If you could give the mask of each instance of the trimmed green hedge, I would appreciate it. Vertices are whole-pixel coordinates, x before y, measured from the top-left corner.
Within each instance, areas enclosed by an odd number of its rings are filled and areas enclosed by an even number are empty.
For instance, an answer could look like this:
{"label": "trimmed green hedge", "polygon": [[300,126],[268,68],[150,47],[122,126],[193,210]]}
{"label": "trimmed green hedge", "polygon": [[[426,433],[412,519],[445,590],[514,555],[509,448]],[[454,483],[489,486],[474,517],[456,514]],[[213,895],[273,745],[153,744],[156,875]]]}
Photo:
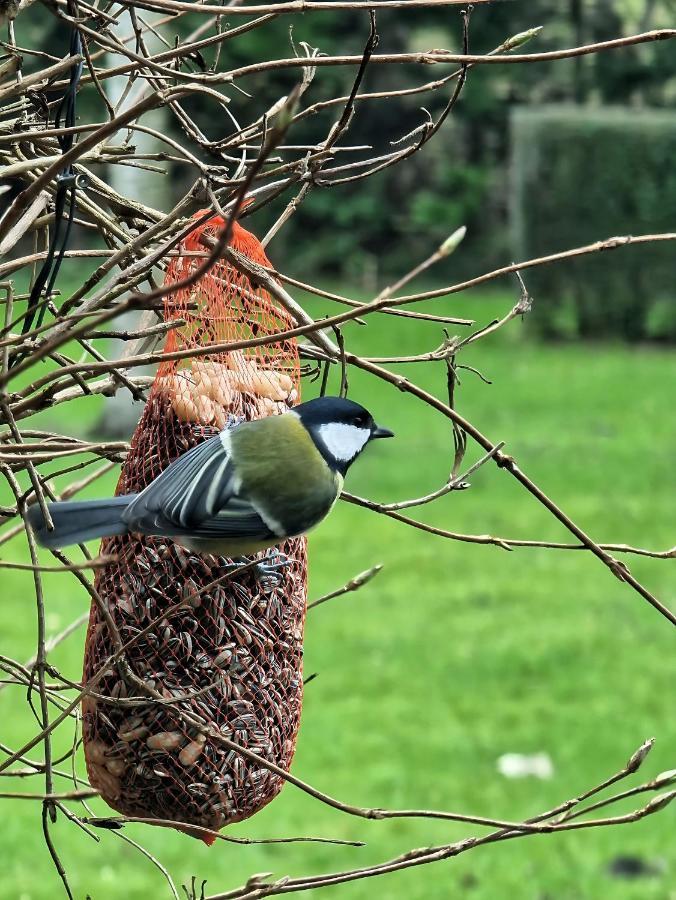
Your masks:
{"label": "trimmed green hedge", "polygon": [[[537,257],[618,235],[676,232],[676,112],[623,108],[598,109],[587,107],[553,106],[514,110],[511,119],[511,226],[516,259]],[[527,283],[535,301],[531,323],[543,337],[613,337],[627,340],[660,339],[676,340],[676,241],[623,248],[533,269],[528,273]]]}

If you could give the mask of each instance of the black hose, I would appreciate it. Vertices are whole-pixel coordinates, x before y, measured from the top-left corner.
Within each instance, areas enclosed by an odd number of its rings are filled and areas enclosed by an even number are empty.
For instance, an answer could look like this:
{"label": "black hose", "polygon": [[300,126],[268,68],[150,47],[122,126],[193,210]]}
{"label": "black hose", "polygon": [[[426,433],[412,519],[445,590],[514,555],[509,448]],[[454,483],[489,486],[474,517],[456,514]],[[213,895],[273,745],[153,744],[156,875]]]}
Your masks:
{"label": "black hose", "polygon": [[[37,315],[36,328],[41,325],[46,314],[49,298],[53,290],[71,235],[76,206],[77,178],[73,166],[69,165],[58,175],[55,199],[55,218],[47,255],[33,284],[22,329],[22,335],[30,331]],[[63,127],[70,128],[76,125],[77,92],[84,64],[80,62],[70,70],[69,82],[57,111],[54,124],[57,129]],[[81,36],[73,24],[69,52],[70,57],[81,55],[82,49]],[[73,146],[75,139],[74,133],[67,133],[57,138],[62,154],[67,153]],[[74,3],[69,2],[69,12],[74,16],[77,11]],[[22,355],[18,354],[13,361],[13,367],[21,360]],[[69,204],[69,211],[66,218],[65,211],[67,200]]]}

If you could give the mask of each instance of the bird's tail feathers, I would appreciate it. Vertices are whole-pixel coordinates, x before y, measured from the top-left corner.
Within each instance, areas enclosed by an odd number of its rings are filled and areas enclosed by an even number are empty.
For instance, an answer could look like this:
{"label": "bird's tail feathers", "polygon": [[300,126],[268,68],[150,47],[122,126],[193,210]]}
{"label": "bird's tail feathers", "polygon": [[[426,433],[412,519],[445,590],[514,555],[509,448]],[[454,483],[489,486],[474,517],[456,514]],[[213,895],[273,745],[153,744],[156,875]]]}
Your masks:
{"label": "bird's tail feathers", "polygon": [[28,520],[35,533],[38,542],[41,546],[54,549],[94,539],[128,533],[128,528],[122,517],[125,510],[136,494],[130,494],[99,500],[48,503],[48,507],[54,527],[51,531],[47,529],[39,504],[35,503],[28,509]]}

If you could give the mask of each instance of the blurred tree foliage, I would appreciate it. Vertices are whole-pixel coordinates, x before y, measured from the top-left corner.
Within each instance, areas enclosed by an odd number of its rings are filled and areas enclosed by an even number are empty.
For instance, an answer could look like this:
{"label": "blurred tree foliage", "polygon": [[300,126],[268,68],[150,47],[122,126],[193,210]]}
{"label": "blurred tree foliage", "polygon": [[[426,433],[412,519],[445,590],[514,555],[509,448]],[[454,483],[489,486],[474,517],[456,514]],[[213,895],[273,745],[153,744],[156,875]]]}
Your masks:
{"label": "blurred tree foliage", "polygon": [[[437,137],[402,165],[391,167],[366,180],[311,190],[305,203],[270,246],[271,257],[299,275],[321,274],[350,279],[352,286],[370,288],[375,272],[383,278],[402,272],[431,253],[450,232],[464,223],[469,231],[461,253],[446,262],[449,277],[469,275],[501,263],[515,252],[508,227],[509,116],[513,107],[570,102],[592,107],[621,103],[636,107],[668,107],[676,96],[676,59],[672,42],[664,41],[562,62],[530,65],[480,66],[471,71],[461,100]],[[541,24],[541,36],[526,46],[527,51],[562,48],[674,24],[676,0],[507,0],[473,10],[470,31],[470,51],[480,53],[493,49],[514,34]],[[303,41],[325,53],[361,53],[368,34],[368,14],[361,11],[328,11],[318,14],[278,18],[236,40],[223,43],[218,69],[293,55]],[[351,129],[341,143],[372,145],[370,156],[390,152],[391,144],[425,121],[424,107],[435,117],[447,101],[452,84],[437,92],[406,96],[388,103],[359,102]],[[460,13],[450,8],[442,10],[378,10],[379,53],[436,49],[461,50]],[[233,116],[252,104],[260,115],[296,82],[298,69],[243,78],[230,93]],[[441,78],[449,72],[448,66],[371,66],[361,91],[391,91]],[[19,38],[29,45],[48,47],[57,53],[66,46],[65,28],[44,14],[19,18]],[[321,68],[304,99],[305,105],[349,93],[355,73],[352,67]],[[341,108],[333,107],[305,120],[293,130],[293,143],[312,143],[324,137]],[[203,100],[203,108],[191,108],[209,138],[221,138],[232,130],[232,122],[213,116],[213,107]],[[80,119],[97,122],[103,114],[96,92],[89,87],[80,99]],[[285,195],[256,219],[259,232],[278,216],[289,197]],[[176,31],[186,35],[202,24],[202,16],[189,15],[176,21]],[[175,191],[187,186],[187,175],[178,163],[170,173]],[[215,51],[208,47],[203,64],[212,65]],[[346,162],[351,154],[340,154],[339,161]],[[21,30],[22,19],[33,33]]]}
{"label": "blurred tree foliage", "polygon": [[[676,220],[676,119],[670,111],[640,110],[628,115],[626,108],[591,109],[559,106],[515,110],[512,119],[513,159],[513,224],[519,257],[540,256],[614,235],[673,231]],[[573,334],[587,339],[601,335],[636,341],[652,337],[676,339],[676,261],[671,243],[657,243],[625,249],[611,257],[604,252],[536,269],[528,274],[529,288],[539,300],[529,320],[542,336],[561,337]]]}
{"label": "blurred tree foliage", "polygon": [[[357,276],[375,264],[385,277],[401,271],[428,255],[456,226],[468,225],[468,236],[461,254],[448,261],[448,274],[465,276],[503,262],[515,252],[508,227],[509,115],[515,105],[574,102],[595,107],[620,102],[634,106],[669,107],[676,93],[676,58],[668,41],[559,63],[526,66],[478,67],[470,72],[465,92],[439,137],[400,167],[392,167],[369,180],[312,192],[286,236],[282,257],[296,267]],[[510,36],[536,25],[545,25],[540,39],[529,44],[526,50],[551,49],[607,39],[674,22],[676,3],[633,0],[516,0],[473,11],[469,44],[473,52],[488,52]],[[414,51],[440,47],[459,52],[461,36],[459,17],[453,13],[380,13],[381,51]],[[447,90],[436,94],[400,98],[396,117],[370,101],[359,106],[348,140],[368,144],[383,153],[390,149],[390,143],[423,121],[422,105],[435,116],[448,98]],[[328,17],[312,19],[312,30],[302,37],[325,51],[358,52],[367,32],[363,15],[336,13],[330,26]],[[364,90],[392,90],[440,77],[447,70],[432,66],[401,69],[374,67],[368,74]],[[333,87],[346,93],[350,85],[350,72],[332,70]],[[328,97],[330,88],[317,78],[317,90]]]}

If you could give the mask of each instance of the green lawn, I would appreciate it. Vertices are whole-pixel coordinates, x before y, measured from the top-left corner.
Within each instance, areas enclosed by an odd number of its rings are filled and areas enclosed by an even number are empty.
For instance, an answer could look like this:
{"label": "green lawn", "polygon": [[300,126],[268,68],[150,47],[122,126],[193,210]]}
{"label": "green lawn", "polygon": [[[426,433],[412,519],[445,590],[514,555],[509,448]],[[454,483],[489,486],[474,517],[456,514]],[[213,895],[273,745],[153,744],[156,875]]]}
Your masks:
{"label": "green lawn", "polygon": [[[312,610],[307,623],[306,672],[320,673],[307,689],[294,773],[335,796],[363,806],[437,808],[519,820],[581,792],[620,768],[645,737],[655,736],[656,746],[639,778],[676,766],[675,663],[673,631],[666,621],[587,553],[473,546],[439,539],[343,503],[310,540],[310,597],[317,597],[377,562],[385,568],[366,588]],[[615,346],[538,346],[528,341],[519,321],[468,351],[465,360],[493,382],[490,386],[465,371],[458,408],[517,459],[522,468],[595,538],[661,549],[676,545],[674,510],[676,427],[673,410],[676,357],[671,351]],[[676,896],[675,805],[637,825],[530,838],[481,849],[448,862],[326,890],[319,897],[422,900],[453,897],[489,900],[510,896],[524,900],[665,900]],[[138,825],[126,830],[166,864],[178,886],[197,874],[211,893],[235,887],[253,873],[312,874],[376,863],[409,849],[483,833],[480,828],[423,820],[367,822],[333,811],[287,785],[281,796],[251,821],[231,828],[231,834],[265,838],[308,834],[367,841],[364,848],[306,844],[240,847],[218,842],[212,849],[176,832]],[[394,388],[350,372],[351,395],[368,403],[378,420],[397,431],[397,440],[374,447],[348,478],[349,490],[384,501],[423,494],[444,482],[451,457],[448,423]],[[491,464],[474,475],[472,488],[418,511],[425,520],[457,531],[566,541],[566,532],[508,475]],[[53,832],[76,896],[101,900],[169,897],[165,881],[150,863],[113,833],[101,832],[100,846],[61,816]],[[41,837],[39,804],[4,801],[0,864],[0,898],[39,900],[59,896],[59,884]],[[346,332],[353,349],[374,355],[428,351],[440,343],[439,325],[382,317]],[[3,570],[1,653],[27,659],[34,650],[35,621],[30,574]],[[45,576],[49,633],[56,633],[87,606],[83,591],[65,575]],[[21,688],[0,692],[0,742],[15,747],[36,729]],[[496,770],[496,758],[507,752],[548,752],[555,766],[552,780],[508,780]],[[628,557],[633,573],[672,607],[676,604],[676,562]],[[476,318],[481,324],[509,307],[512,297],[478,294],[438,301],[427,308]],[[81,432],[95,413],[96,400],[87,410],[61,407],[43,417],[56,430]],[[75,679],[81,671],[82,630],[54,653],[54,663]],[[444,366],[407,366],[406,374],[443,398],[445,394]],[[636,857],[655,873],[629,879],[610,874],[617,857]],[[1,548],[2,559],[26,560],[23,538]],[[38,790],[39,782],[4,779],[2,790]],[[73,734],[63,730],[56,747],[65,749]],[[470,446],[468,462],[480,455]]]}

